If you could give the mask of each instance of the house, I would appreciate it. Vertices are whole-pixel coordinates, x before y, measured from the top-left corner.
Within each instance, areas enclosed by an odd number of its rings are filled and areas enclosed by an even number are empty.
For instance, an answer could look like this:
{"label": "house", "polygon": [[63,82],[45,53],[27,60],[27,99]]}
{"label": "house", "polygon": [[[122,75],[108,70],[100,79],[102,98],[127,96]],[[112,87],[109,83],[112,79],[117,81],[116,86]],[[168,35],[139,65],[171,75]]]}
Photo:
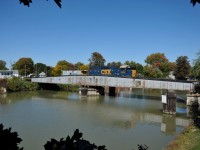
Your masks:
{"label": "house", "polygon": [[14,77],[19,77],[19,73],[18,70],[0,70],[0,78],[6,78],[16,76]]}
{"label": "house", "polygon": [[42,72],[39,74],[39,77],[46,77],[46,73]]}
{"label": "house", "polygon": [[80,70],[63,70],[62,73],[63,76],[68,75],[83,75],[82,71]]}

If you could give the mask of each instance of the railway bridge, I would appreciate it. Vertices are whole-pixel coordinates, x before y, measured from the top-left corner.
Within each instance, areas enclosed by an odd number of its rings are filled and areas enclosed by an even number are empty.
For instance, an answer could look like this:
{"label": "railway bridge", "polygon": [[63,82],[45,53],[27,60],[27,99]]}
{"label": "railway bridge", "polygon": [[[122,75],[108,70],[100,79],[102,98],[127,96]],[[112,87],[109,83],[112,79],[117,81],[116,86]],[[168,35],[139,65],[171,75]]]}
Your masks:
{"label": "railway bridge", "polygon": [[118,94],[122,88],[127,88],[131,89],[133,88],[154,89],[173,90],[190,91],[194,89],[194,84],[191,82],[186,81],[160,80],[143,79],[129,78],[118,77],[102,76],[96,76],[76,75],[71,75],[67,76],[50,77],[36,78],[32,78],[31,81],[37,83],[59,84],[73,84],[83,86],[81,87],[93,88],[97,89],[101,94],[107,94],[111,95]]}

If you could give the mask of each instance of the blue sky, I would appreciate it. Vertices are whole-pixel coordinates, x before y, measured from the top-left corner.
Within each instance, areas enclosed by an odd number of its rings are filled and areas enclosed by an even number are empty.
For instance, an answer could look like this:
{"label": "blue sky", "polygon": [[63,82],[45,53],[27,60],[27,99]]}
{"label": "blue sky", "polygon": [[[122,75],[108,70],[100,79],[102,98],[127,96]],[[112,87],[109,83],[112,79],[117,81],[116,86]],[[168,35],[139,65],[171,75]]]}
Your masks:
{"label": "blue sky", "polygon": [[194,7],[190,4],[190,0],[126,0],[62,0],[62,10],[51,0],[34,0],[29,8],[19,4],[19,0],[0,0],[0,59],[7,62],[7,67],[9,67],[20,58],[25,57],[31,57],[35,63],[44,63],[54,67],[59,60],[65,60],[72,63],[81,62],[87,64],[92,52],[96,51],[102,54],[106,61],[106,63],[114,61],[118,61],[125,62],[126,60],[140,63],[144,65],[144,61],[147,56],[153,53],[160,52],[165,54],[169,61],[175,61],[180,56],[187,56],[191,62],[200,48],[200,5],[198,4]]}

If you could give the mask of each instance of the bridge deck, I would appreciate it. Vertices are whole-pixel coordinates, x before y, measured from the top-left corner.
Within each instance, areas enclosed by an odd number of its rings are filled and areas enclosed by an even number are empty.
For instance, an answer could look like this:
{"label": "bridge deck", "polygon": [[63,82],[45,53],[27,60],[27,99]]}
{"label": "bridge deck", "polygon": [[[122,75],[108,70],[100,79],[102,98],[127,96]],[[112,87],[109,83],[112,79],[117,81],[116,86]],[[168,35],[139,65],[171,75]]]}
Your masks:
{"label": "bridge deck", "polygon": [[181,90],[190,91],[194,89],[194,84],[190,82],[184,82],[166,81],[152,80],[144,79],[124,78],[115,77],[101,76],[60,76],[58,77],[52,77],[36,78],[32,78],[31,80],[32,82],[41,83],[63,84],[74,84],[92,86],[98,86],[107,87],[105,86],[114,87],[134,88],[145,88],[158,89],[177,90]]}

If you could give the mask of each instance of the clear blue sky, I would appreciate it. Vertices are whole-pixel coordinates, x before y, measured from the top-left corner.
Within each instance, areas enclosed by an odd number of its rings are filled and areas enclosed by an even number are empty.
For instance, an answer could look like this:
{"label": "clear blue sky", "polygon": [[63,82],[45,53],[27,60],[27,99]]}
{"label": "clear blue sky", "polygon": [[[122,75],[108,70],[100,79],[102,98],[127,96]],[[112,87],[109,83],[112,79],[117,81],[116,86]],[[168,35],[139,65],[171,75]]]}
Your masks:
{"label": "clear blue sky", "polygon": [[187,56],[191,62],[195,57],[196,52],[200,49],[200,5],[198,4],[194,7],[190,4],[190,0],[62,0],[62,10],[51,0],[34,0],[29,8],[19,4],[19,0],[0,0],[0,59],[6,61],[8,67],[22,57],[31,57],[35,63],[44,63],[54,67],[59,60],[67,60],[68,62],[75,63],[79,61],[87,64],[92,52],[96,51],[102,54],[106,60],[106,63],[114,61],[118,61],[125,62],[126,60],[133,61],[143,64],[146,57],[150,54],[158,52],[164,53],[170,61],[175,61],[180,56]]}

